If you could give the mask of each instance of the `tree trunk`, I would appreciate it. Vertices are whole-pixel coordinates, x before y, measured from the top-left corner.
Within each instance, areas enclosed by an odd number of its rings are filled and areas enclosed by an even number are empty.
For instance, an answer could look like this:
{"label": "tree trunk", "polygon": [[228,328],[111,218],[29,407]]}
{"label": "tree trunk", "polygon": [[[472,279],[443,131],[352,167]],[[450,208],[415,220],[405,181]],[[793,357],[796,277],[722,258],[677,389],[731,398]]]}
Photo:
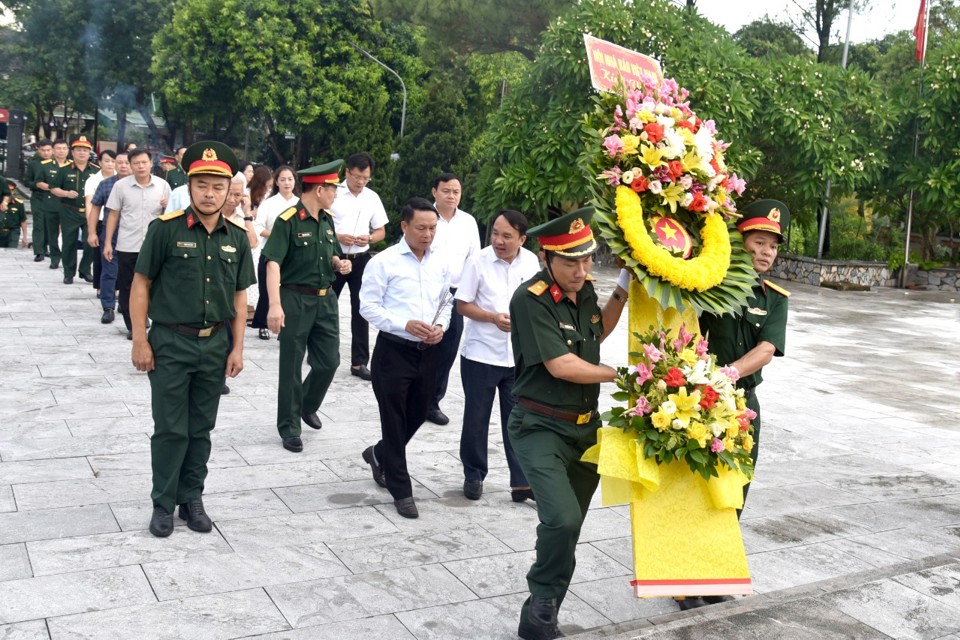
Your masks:
{"label": "tree trunk", "polygon": [[160,136],[158,128],[150,112],[147,108],[145,104],[139,102],[136,106],[138,112],[144,120],[150,131],[153,146],[160,147]]}
{"label": "tree trunk", "polygon": [[938,226],[934,224],[928,224],[923,227],[921,233],[921,260],[931,262],[936,259],[936,251]]}
{"label": "tree trunk", "polygon": [[116,110],[117,120],[117,141],[118,149],[122,149],[126,141],[125,139],[126,131],[126,114],[124,110],[120,109]]}
{"label": "tree trunk", "polygon": [[279,165],[288,164],[285,154],[281,150],[278,143],[278,139],[279,137],[274,127],[273,122],[271,117],[265,115],[265,121],[268,131],[267,142]]}

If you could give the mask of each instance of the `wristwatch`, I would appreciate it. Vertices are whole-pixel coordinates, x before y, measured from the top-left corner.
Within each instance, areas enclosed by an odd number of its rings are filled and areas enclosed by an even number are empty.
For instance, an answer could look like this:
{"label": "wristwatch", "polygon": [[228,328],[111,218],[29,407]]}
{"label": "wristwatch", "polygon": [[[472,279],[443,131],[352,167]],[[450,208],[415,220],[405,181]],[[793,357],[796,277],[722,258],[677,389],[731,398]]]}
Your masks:
{"label": "wristwatch", "polygon": [[254,221],[256,217],[252,216],[244,216],[244,221]]}

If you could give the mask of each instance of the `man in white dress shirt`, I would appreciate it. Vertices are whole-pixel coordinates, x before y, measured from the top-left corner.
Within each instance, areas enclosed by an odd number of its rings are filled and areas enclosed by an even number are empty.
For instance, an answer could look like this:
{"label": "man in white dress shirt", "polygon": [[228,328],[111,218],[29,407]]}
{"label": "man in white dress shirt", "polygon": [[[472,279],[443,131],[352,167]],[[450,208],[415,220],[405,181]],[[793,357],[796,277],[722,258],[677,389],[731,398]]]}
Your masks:
{"label": "man in white dress shirt", "polygon": [[541,269],[538,257],[523,247],[528,223],[522,213],[504,209],[494,220],[489,245],[467,261],[456,294],[456,308],[468,321],[463,336],[460,363],[465,402],[460,450],[460,456],[464,471],[464,496],[477,501],[483,493],[483,482],[488,472],[487,455],[488,435],[494,398],[499,393],[502,439],[510,473],[511,497],[515,503],[534,497],[510,443],[507,431],[508,418],[517,401],[513,393],[515,366],[511,341],[509,307],[513,293],[521,283],[533,277]]}
{"label": "man in white dress shirt", "polygon": [[[434,246],[442,251],[450,271],[451,293],[455,295],[465,264],[469,258],[480,251],[480,241],[477,223],[472,215],[459,209],[462,192],[462,183],[457,175],[445,172],[435,179],[432,191],[440,216]],[[449,327],[440,345],[440,361],[435,392],[426,418],[437,425],[447,425],[450,419],[441,411],[439,404],[446,393],[450,371],[457,354],[463,328],[463,317],[453,308]]]}
{"label": "man in white dress shirt", "polygon": [[390,491],[399,515],[408,518],[419,517],[406,462],[405,448],[423,422],[435,389],[436,374],[440,358],[439,345],[450,319],[452,302],[447,264],[432,247],[440,213],[424,198],[411,198],[401,210],[402,240],[369,260],[360,292],[360,310],[364,317],[379,330],[372,358],[372,385],[379,406],[382,438],[377,444],[363,451],[363,460],[370,465],[375,482]]}
{"label": "man in white dress shirt", "polygon": [[369,244],[383,240],[388,217],[378,194],[366,186],[371,178],[376,163],[369,154],[363,152],[353,154],[346,159],[345,181],[339,185],[337,198],[331,208],[337,237],[340,244],[340,258],[352,260],[352,271],[347,275],[338,275],[332,287],[338,298],[345,285],[349,285],[351,304],[351,374],[365,380],[371,380],[371,373],[367,366],[369,358],[369,328],[367,322],[360,313],[360,288],[365,267],[370,258]]}

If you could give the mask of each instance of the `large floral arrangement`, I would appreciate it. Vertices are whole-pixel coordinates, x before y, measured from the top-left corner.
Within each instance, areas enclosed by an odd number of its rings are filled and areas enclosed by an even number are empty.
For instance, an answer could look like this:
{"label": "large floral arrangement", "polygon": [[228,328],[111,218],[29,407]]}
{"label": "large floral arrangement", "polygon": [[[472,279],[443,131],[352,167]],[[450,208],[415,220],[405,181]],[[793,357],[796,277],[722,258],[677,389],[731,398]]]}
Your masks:
{"label": "large floral arrangement", "polygon": [[637,335],[644,351],[630,355],[637,359],[635,365],[618,369],[617,384],[620,390],[612,397],[628,405],[614,408],[601,417],[610,425],[636,434],[644,457],[662,463],[682,460],[695,472],[707,479],[718,476],[718,466],[723,465],[752,479],[753,469],[750,452],[754,445],[752,421],[757,414],[747,407],[743,390],[735,387],[738,376],[736,369],[716,366],[715,356],[709,354],[706,339],[695,339],[682,325],[677,338],[670,340],[666,332],[651,329],[647,335]]}
{"label": "large floral arrangement", "polygon": [[631,268],[649,295],[665,307],[692,307],[698,312],[731,313],[746,304],[756,277],[739,235],[731,232],[737,215],[734,196],[742,193],[745,183],[726,164],[725,153],[729,145],[718,138],[714,121],[700,119],[688,105],[688,92],[671,79],[657,83],[650,80],[642,87],[597,95],[595,113],[587,118],[587,129],[595,140],[586,160],[597,179],[594,184],[598,228],[613,252]]}

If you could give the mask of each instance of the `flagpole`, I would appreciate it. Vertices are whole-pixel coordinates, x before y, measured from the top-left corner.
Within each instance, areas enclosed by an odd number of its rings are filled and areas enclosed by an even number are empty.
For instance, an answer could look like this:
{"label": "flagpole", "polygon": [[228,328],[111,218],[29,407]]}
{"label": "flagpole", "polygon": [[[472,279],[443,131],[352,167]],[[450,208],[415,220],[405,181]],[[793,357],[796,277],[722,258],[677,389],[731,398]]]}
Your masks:
{"label": "flagpole", "polygon": [[[904,255],[904,261],[900,275],[900,288],[907,288],[908,284],[907,279],[910,246],[912,230],[912,221],[914,198],[914,189],[911,188],[909,194]],[[930,6],[926,1],[922,0],[923,14],[923,29],[922,33],[923,39],[922,43],[918,43],[920,50],[920,77],[918,91],[918,102],[922,102],[924,69],[928,37],[929,12]],[[913,158],[917,159],[919,151],[920,121],[918,117],[915,127],[915,134],[913,150]]]}

